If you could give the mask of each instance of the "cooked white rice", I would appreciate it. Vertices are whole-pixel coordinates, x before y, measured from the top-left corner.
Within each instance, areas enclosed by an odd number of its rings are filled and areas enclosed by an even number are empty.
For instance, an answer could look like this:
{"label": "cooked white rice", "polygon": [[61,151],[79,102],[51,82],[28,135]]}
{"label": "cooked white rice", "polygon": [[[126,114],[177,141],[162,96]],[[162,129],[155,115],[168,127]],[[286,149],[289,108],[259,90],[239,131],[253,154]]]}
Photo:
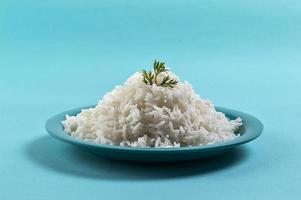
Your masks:
{"label": "cooked white rice", "polygon": [[233,120],[228,120],[223,113],[216,111],[213,104],[209,101],[203,99],[193,90],[191,85],[187,82],[180,82],[178,78],[174,75],[170,73],[168,74],[179,81],[179,83],[174,88],[170,88],[153,85],[147,85],[142,81],[142,77],[140,73],[136,73],[127,80],[123,86],[118,86],[111,92],[105,95],[95,108],[84,109],[76,116],[66,116],[66,120],[62,122],[65,130],[72,136],[81,139],[106,144],[136,147],[179,147],[205,145],[230,140],[239,136],[234,134],[234,131],[238,129],[242,122],[240,118]]}

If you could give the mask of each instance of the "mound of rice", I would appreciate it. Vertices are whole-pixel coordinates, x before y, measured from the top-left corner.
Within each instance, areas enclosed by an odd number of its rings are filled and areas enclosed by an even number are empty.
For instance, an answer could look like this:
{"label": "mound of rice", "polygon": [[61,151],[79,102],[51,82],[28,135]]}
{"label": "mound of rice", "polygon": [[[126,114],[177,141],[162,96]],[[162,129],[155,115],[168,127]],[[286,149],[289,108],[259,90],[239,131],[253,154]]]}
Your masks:
{"label": "mound of rice", "polygon": [[95,108],[84,109],[76,116],[66,116],[66,120],[62,122],[64,129],[72,136],[84,140],[92,141],[98,143],[135,147],[180,147],[204,145],[230,140],[239,136],[234,134],[234,131],[238,129],[242,122],[240,118],[233,120],[228,120],[223,113],[216,111],[213,104],[209,101],[203,99],[196,93],[188,82],[180,82],[179,78],[170,72],[167,73],[179,82],[174,88],[170,88],[153,85],[147,85],[142,81],[142,77],[140,73],[136,73],[129,78],[123,86],[118,86],[111,92],[105,95]]}

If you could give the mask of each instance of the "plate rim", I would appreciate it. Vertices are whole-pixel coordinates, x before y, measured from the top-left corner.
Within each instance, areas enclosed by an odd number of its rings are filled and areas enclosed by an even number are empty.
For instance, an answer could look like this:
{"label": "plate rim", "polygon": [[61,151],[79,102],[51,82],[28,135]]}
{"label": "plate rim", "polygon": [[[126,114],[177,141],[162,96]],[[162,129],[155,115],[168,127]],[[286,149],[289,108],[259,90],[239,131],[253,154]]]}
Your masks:
{"label": "plate rim", "polygon": [[243,126],[245,127],[245,133],[238,137],[228,141],[217,143],[205,145],[188,147],[169,147],[171,148],[162,147],[155,148],[149,147],[136,147],[120,146],[107,144],[103,144],[97,143],[90,141],[86,141],[73,137],[63,130],[63,127],[61,121],[65,118],[66,114],[71,116],[77,114],[83,109],[93,108],[97,105],[88,105],[67,110],[63,112],[57,114],[51,117],[47,120],[45,124],[45,128],[50,135],[56,139],[71,144],[93,148],[109,150],[133,152],[150,153],[148,152],[157,153],[163,152],[168,153],[177,153],[191,151],[191,152],[195,151],[199,152],[216,150],[228,148],[246,143],[256,139],[262,134],[264,127],[263,123],[257,118],[249,114],[239,111],[223,107],[215,106],[215,109],[220,112],[222,112],[227,116],[231,115],[232,116],[241,118],[243,122]]}

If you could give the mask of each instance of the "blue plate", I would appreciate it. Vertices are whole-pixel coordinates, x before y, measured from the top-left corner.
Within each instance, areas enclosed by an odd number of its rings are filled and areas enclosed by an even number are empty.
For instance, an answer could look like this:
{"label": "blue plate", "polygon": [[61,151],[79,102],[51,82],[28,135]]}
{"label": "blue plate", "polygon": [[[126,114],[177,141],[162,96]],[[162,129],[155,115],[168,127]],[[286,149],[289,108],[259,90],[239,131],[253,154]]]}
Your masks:
{"label": "blue plate", "polygon": [[259,137],[263,129],[263,124],[256,118],[248,114],[230,109],[220,107],[216,107],[216,110],[224,113],[229,119],[233,119],[240,117],[244,124],[234,133],[242,135],[241,136],[226,142],[201,146],[189,147],[167,148],[138,148],[117,146],[113,145],[101,144],[85,141],[72,137],[65,132],[61,123],[61,121],[65,120],[65,115],[69,115],[72,116],[78,114],[83,109],[89,108],[95,106],[87,106],[70,110],[69,110],[51,117],[46,123],[46,129],[50,135],[59,140],[74,145],[83,150],[96,155],[113,159],[135,161],[151,162],[158,161],[175,161],[199,159],[219,154],[237,146],[251,141]]}

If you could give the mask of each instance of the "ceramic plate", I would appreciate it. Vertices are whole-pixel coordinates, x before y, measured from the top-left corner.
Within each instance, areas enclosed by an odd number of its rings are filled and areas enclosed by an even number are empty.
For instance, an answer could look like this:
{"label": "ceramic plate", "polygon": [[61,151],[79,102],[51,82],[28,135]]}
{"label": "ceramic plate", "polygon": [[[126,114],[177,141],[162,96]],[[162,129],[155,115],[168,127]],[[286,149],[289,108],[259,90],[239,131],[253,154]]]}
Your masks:
{"label": "ceramic plate", "polygon": [[50,135],[59,140],[74,145],[83,150],[98,156],[114,159],[123,160],[148,162],[161,161],[175,161],[199,159],[223,153],[224,152],[239,145],[249,142],[259,137],[263,129],[263,124],[256,118],[248,114],[238,111],[220,107],[216,107],[216,110],[224,113],[230,119],[234,119],[238,117],[242,118],[243,124],[237,132],[236,130],[235,134],[240,134],[241,136],[226,142],[208,145],[191,147],[165,148],[140,148],[126,147],[104,144],[99,144],[92,142],[85,141],[72,137],[65,132],[61,123],[65,119],[65,115],[76,115],[83,109],[89,108],[94,106],[83,107],[74,109],[63,112],[52,117],[46,122],[46,129]]}

